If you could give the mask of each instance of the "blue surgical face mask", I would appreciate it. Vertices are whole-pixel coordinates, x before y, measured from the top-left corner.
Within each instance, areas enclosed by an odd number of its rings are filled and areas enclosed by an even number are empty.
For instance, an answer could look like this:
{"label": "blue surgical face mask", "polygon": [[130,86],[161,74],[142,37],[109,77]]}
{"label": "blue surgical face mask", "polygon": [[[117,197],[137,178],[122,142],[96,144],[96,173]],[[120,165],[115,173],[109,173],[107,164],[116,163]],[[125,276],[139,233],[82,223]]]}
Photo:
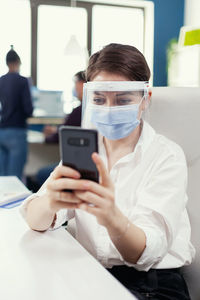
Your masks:
{"label": "blue surgical face mask", "polygon": [[138,118],[139,107],[143,99],[142,99],[140,103],[136,104],[120,106],[116,106],[110,107],[98,105],[90,105],[91,115],[91,121],[95,126],[101,135],[111,140],[116,140],[124,138],[130,135],[133,130],[140,124],[140,120]]}

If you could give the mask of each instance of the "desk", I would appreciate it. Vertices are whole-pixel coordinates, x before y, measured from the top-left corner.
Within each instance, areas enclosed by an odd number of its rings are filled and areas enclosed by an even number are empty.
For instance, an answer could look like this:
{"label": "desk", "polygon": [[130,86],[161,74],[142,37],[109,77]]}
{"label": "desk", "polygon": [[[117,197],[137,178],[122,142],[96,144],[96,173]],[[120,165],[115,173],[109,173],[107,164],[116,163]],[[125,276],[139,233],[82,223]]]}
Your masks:
{"label": "desk", "polygon": [[34,117],[28,118],[27,123],[30,125],[36,125],[40,124],[45,125],[59,125],[63,124],[64,116],[62,117]]}
{"label": "desk", "polygon": [[132,300],[137,298],[132,295],[95,260],[64,228],[53,231],[48,231],[44,233],[35,232],[29,229],[19,213],[17,208],[9,210],[0,210],[0,287],[0,299],[9,300],[106,300]]}

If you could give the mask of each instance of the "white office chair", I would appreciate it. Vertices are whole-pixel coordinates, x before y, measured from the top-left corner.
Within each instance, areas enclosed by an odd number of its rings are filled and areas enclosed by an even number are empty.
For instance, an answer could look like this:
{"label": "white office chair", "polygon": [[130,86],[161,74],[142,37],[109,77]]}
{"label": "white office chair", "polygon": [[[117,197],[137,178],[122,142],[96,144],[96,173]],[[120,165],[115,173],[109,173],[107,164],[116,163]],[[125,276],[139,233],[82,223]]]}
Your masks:
{"label": "white office chair", "polygon": [[156,87],[152,89],[152,101],[147,116],[147,120],[157,132],[166,136],[180,145],[185,153],[188,165],[188,199],[188,209],[192,230],[192,242],[196,250],[196,257],[191,266],[184,268],[183,273],[188,285],[192,299],[195,300],[200,300],[200,88],[184,88]]}

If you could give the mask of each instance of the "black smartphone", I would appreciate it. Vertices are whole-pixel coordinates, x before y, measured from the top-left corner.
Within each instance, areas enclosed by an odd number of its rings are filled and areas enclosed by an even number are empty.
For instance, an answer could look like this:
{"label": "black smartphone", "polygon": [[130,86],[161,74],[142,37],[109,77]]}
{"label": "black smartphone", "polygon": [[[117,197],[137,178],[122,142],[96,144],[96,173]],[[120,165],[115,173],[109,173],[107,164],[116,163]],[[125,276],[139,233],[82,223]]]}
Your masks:
{"label": "black smartphone", "polygon": [[93,152],[98,152],[98,134],[96,130],[84,129],[79,127],[65,126],[61,126],[59,129],[59,136],[60,152],[63,165],[70,167],[78,171],[81,175],[81,179],[86,179],[94,181],[99,183],[99,177],[98,172],[96,166],[91,157]]}

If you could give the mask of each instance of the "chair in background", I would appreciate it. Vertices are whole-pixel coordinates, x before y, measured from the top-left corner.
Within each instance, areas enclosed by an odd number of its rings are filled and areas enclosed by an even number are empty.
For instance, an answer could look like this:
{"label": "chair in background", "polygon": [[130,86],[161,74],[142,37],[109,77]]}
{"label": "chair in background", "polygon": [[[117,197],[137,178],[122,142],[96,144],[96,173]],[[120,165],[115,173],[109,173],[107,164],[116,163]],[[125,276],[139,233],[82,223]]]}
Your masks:
{"label": "chair in background", "polygon": [[182,87],[178,88],[168,87],[156,87],[152,89],[152,102],[146,117],[147,121],[153,126],[157,132],[164,135],[179,144],[182,148],[186,156],[188,167],[188,209],[192,230],[192,242],[196,250],[196,257],[193,263],[189,266],[184,268],[183,273],[188,285],[192,299],[193,300],[200,300],[200,220],[200,88],[190,88]]}

